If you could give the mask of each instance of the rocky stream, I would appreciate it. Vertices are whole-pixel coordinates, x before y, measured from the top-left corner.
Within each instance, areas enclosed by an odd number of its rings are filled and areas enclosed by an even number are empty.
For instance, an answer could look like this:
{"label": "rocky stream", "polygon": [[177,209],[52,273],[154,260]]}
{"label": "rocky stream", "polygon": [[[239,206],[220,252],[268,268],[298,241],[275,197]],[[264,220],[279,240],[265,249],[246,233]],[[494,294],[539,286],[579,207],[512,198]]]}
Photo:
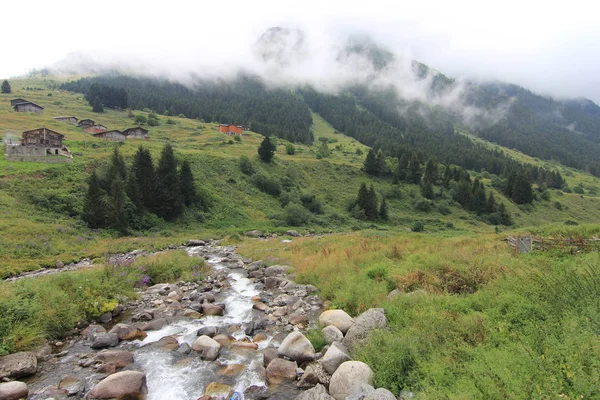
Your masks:
{"label": "rocky stream", "polygon": [[[365,341],[370,330],[387,328],[383,309],[371,309],[354,319],[342,310],[324,310],[314,286],[297,284],[289,273],[289,267],[281,265],[265,266],[261,260],[253,262],[236,254],[234,247],[221,246],[216,242],[191,241],[186,248],[191,257],[202,257],[211,265],[212,271],[202,282],[179,282],[175,284],[159,284],[140,290],[138,299],[118,306],[92,323],[83,322],[76,327],[74,336],[44,345],[35,351],[16,353],[0,358],[0,400],[56,400],[71,399],[226,400],[292,399],[305,400],[391,400],[396,398],[390,391],[372,388],[373,371],[365,364],[351,359],[349,350]],[[322,329],[327,345],[318,353],[303,333],[309,327]]]}

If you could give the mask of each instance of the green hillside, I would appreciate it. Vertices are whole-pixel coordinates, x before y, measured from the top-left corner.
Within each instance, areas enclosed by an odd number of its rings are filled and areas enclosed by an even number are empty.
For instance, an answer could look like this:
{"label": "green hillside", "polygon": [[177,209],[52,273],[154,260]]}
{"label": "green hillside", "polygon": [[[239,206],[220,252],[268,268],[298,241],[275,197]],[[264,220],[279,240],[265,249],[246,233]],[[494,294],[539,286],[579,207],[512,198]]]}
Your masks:
{"label": "green hillside", "polygon": [[[217,236],[255,229],[277,232],[288,230],[281,197],[261,192],[251,178],[240,171],[239,160],[241,156],[248,156],[257,172],[276,182],[292,201],[299,202],[299,196],[313,194],[322,205],[322,213],[307,213],[301,230],[321,231],[344,231],[368,227],[404,231],[421,221],[427,231],[446,231],[454,235],[462,231],[487,232],[495,229],[473,214],[464,210],[446,196],[435,200],[428,211],[420,211],[413,206],[420,199],[419,186],[407,184],[393,185],[391,179],[373,178],[361,171],[368,148],[334,129],[317,114],[312,113],[315,142],[311,145],[294,144],[295,154],[286,155],[287,140],[277,139],[276,161],[271,164],[262,163],[255,153],[264,136],[247,131],[239,142],[218,132],[218,125],[180,117],[159,116],[160,126],[149,127],[151,140],[128,140],[118,148],[128,162],[141,144],[149,149],[156,161],[164,144],[171,143],[179,160],[190,160],[200,194],[210,203],[209,211],[189,210],[174,223],[159,221],[149,230],[125,237],[108,232],[90,230],[80,218],[87,179],[94,168],[109,159],[115,143],[94,138],[75,126],[53,120],[54,116],[73,115],[79,118],[90,118],[112,129],[123,129],[136,125],[127,111],[106,110],[101,114],[93,113],[82,95],[57,89],[66,78],[36,77],[11,80],[13,93],[0,96],[0,119],[4,137],[19,138],[22,131],[44,126],[65,134],[65,143],[74,155],[73,164],[54,164],[0,161],[0,206],[3,217],[0,221],[1,238],[2,276],[53,265],[58,260],[67,263],[87,256],[98,257],[110,251],[160,247],[195,236]],[[566,221],[591,223],[600,221],[597,179],[572,169],[564,169],[569,187],[579,185],[585,188],[583,195],[549,189],[549,198],[519,207],[495,191],[495,196],[507,205],[517,228],[550,223],[562,224]],[[355,198],[362,182],[373,184],[380,198],[386,196],[390,217],[388,222],[363,221],[353,218],[347,210],[348,203]],[[18,96],[45,106],[43,115],[13,112],[8,100]],[[318,155],[321,144],[320,137],[328,142],[329,156],[322,158]],[[506,153],[522,162],[538,162],[512,151]],[[490,175],[474,173],[491,189]],[[146,111],[133,110],[133,115],[149,115]],[[442,213],[438,211],[441,202],[448,209]],[[488,146],[498,146],[476,139]]]}

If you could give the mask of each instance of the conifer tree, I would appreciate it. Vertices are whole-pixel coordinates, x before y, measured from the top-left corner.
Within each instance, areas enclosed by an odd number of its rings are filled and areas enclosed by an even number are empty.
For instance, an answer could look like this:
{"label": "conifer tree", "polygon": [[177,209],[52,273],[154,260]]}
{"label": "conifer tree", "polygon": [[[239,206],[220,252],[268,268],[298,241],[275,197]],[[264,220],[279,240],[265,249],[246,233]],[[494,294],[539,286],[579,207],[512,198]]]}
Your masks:
{"label": "conifer tree", "polygon": [[8,81],[8,80],[5,79],[2,84],[1,87],[1,92],[7,94],[12,93],[12,90],[10,85]]}
{"label": "conifer tree", "polygon": [[128,200],[125,189],[125,184],[121,178],[117,177],[111,184],[111,193],[108,198],[107,211],[107,226],[118,231],[123,234],[127,233],[129,226],[129,222],[126,207]]}
{"label": "conifer tree", "polygon": [[367,187],[365,183],[362,183],[359,189],[356,203],[359,208],[359,209],[364,210],[368,206],[369,198],[369,193]]}
{"label": "conifer tree", "polygon": [[135,181],[137,184],[139,194],[139,198],[144,207],[150,211],[154,211],[155,202],[154,199],[156,184],[156,175],[152,158],[149,150],[141,146],[140,146],[135,154],[131,169],[131,174],[135,176]]}
{"label": "conifer tree", "polygon": [[497,205],[495,199],[495,197],[492,191],[490,191],[488,198],[487,198],[485,211],[489,214],[493,213],[497,211]]}
{"label": "conifer tree", "polygon": [[115,146],[112,153],[109,168],[107,177],[108,181],[107,183],[109,192],[111,190],[112,182],[118,178],[125,182],[127,175],[127,171],[124,159],[123,158],[119,151],[119,147]]}
{"label": "conifer tree", "polygon": [[429,199],[433,199],[434,197],[434,191],[432,183],[428,181],[423,181],[421,187],[421,195],[426,198]]}
{"label": "conifer tree", "polygon": [[399,159],[394,173],[395,179],[399,180],[397,181],[402,181],[406,180],[407,175],[407,171],[410,157],[409,157],[408,153],[404,153]]}
{"label": "conifer tree", "polygon": [[369,149],[364,164],[364,169],[367,174],[374,176],[378,176],[380,172],[379,165],[379,161],[378,163],[377,157],[373,149]]}
{"label": "conifer tree", "polygon": [[380,204],[379,211],[379,218],[384,221],[386,221],[389,219],[387,207],[387,203],[385,197],[386,196],[383,196]]}
{"label": "conifer tree", "polygon": [[105,112],[104,111],[104,107],[99,98],[96,98],[92,103],[92,112],[101,113]]}
{"label": "conifer tree", "polygon": [[372,183],[368,191],[367,200],[364,210],[366,217],[370,220],[374,220],[377,218],[378,212],[377,196]]}
{"label": "conifer tree", "polygon": [[83,218],[90,228],[101,228],[105,226],[106,209],[104,199],[105,194],[101,187],[101,184],[94,170],[88,181],[88,190],[85,197],[83,207]]}
{"label": "conifer tree", "polygon": [[166,144],[163,148],[156,173],[156,186],[155,197],[156,201],[155,212],[158,216],[166,220],[171,220],[179,216],[182,210],[183,200],[181,192],[179,176],[177,169],[177,164],[171,144]]}
{"label": "conifer tree", "polygon": [[444,188],[448,189],[449,187],[450,180],[452,179],[452,174],[451,169],[449,165],[446,165],[442,181],[444,183],[442,183]]}
{"label": "conifer tree", "polygon": [[273,159],[276,148],[275,144],[273,144],[269,136],[265,136],[258,149],[258,153],[260,157],[263,162],[270,163]]}
{"label": "conifer tree", "polygon": [[516,176],[512,190],[511,198],[515,203],[520,204],[525,204],[533,202],[533,194],[530,183],[525,175],[525,173],[521,172]]}
{"label": "conifer tree", "polygon": [[406,179],[407,183],[418,184],[421,178],[421,165],[419,160],[417,156],[413,154],[408,166],[408,171]]}
{"label": "conifer tree", "polygon": [[378,173],[379,176],[386,176],[388,172],[388,170],[387,166],[385,162],[385,157],[381,149],[379,149],[376,156],[377,165]]}
{"label": "conifer tree", "polygon": [[507,226],[512,225],[512,220],[510,215],[506,209],[505,205],[501,202],[498,207],[498,214],[499,212],[501,224]]}
{"label": "conifer tree", "polygon": [[437,167],[434,162],[430,159],[427,163],[425,169],[422,179],[424,183],[431,183],[433,186],[437,180],[438,179],[437,174],[438,174]]}
{"label": "conifer tree", "polygon": [[196,192],[193,175],[189,161],[185,160],[182,165],[180,171],[180,182],[183,201],[186,206],[191,206],[194,202],[196,198]]}

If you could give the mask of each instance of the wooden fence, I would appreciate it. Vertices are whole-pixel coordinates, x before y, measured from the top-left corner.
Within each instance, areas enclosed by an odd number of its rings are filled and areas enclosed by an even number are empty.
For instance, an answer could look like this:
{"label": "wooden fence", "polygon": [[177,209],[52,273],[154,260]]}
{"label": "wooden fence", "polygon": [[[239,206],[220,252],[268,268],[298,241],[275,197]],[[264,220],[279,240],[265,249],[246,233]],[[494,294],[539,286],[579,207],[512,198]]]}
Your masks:
{"label": "wooden fence", "polygon": [[526,253],[535,250],[545,251],[555,249],[557,249],[569,252],[573,254],[595,250],[600,250],[600,238],[595,237],[588,239],[576,236],[570,237],[557,237],[547,238],[536,236],[508,236],[505,240],[514,250],[517,253]]}

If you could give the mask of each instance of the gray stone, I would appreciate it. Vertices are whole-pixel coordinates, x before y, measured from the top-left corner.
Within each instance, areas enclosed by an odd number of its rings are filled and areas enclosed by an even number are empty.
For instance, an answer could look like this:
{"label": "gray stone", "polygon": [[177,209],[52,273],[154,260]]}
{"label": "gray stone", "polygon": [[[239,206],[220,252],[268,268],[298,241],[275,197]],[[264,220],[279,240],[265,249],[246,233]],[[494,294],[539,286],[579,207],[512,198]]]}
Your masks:
{"label": "gray stone", "polygon": [[98,349],[117,346],[119,343],[119,339],[117,333],[101,333],[96,335],[91,345],[91,348]]}
{"label": "gray stone", "polygon": [[37,358],[35,354],[31,352],[20,352],[12,354],[0,358],[0,379],[7,377],[12,378],[17,378],[26,377],[35,374],[37,370]]}
{"label": "gray stone", "polygon": [[295,230],[289,230],[285,232],[286,235],[294,237],[299,237],[302,235]]}
{"label": "gray stone", "polygon": [[388,293],[387,298],[388,300],[392,300],[402,294],[402,293],[399,289],[395,289]]}
{"label": "gray stone", "polygon": [[181,344],[180,343],[179,347],[176,352],[180,354],[189,354],[191,351],[192,350],[190,345],[187,343],[185,342]]}
{"label": "gray stone", "polygon": [[364,400],[397,400],[393,393],[388,390],[383,388],[380,388],[364,397]]}
{"label": "gray stone", "polygon": [[278,286],[281,281],[281,278],[273,276],[268,276],[270,277],[266,277],[264,283],[265,289],[272,289]]}
{"label": "gray stone", "polygon": [[26,383],[17,381],[8,382],[0,383],[0,399],[5,400],[17,400],[27,398],[29,394],[29,389]]}
{"label": "gray stone", "polygon": [[118,304],[112,311],[111,313],[113,317],[115,317],[121,315],[125,309],[124,305]]}
{"label": "gray stone", "polygon": [[313,346],[309,340],[301,333],[297,331],[291,331],[283,341],[278,349],[278,353],[280,356],[284,356],[301,363],[305,361],[312,361],[315,357],[315,351]]}
{"label": "gray stone", "polygon": [[213,337],[218,333],[218,328],[214,326],[207,326],[200,328],[197,332],[197,336],[207,336],[212,338]]}
{"label": "gray stone", "polygon": [[330,382],[331,376],[324,368],[320,362],[310,362],[305,368],[304,373],[301,378],[297,385],[298,387],[303,388],[307,388],[312,387],[320,383],[326,386],[328,386]]}
{"label": "gray stone", "polygon": [[336,400],[328,394],[326,389],[322,384],[318,384],[313,388],[308,390],[302,393],[295,398],[295,400]]}
{"label": "gray stone", "polygon": [[282,265],[272,265],[274,266],[267,267],[264,272],[267,277],[282,275],[286,273],[291,267]]}
{"label": "gray stone", "polygon": [[87,399],[108,399],[119,398],[129,394],[139,394],[143,395],[147,394],[146,377],[142,372],[134,371],[123,371],[110,375],[92,388],[88,395]]}
{"label": "gray stone", "polygon": [[346,312],[340,309],[335,309],[324,311],[319,317],[319,324],[324,327],[331,325],[336,326],[344,335],[354,323],[353,318],[349,316]]}
{"label": "gray stone", "polygon": [[114,363],[116,368],[122,368],[126,366],[134,363],[134,358],[133,353],[123,350],[103,350],[96,354],[94,358],[95,360],[100,361],[104,363]]}
{"label": "gray stone", "polygon": [[246,236],[254,238],[258,238],[264,236],[264,232],[260,230],[250,230],[252,231],[247,231],[245,234]]}
{"label": "gray stone", "polygon": [[278,358],[278,352],[276,348],[266,348],[263,354],[263,366],[266,368],[272,360]]}
{"label": "gray stone", "polygon": [[347,332],[342,343],[351,351],[358,346],[363,345],[367,342],[369,333],[375,329],[384,329],[387,325],[387,321],[383,308],[372,308],[357,317],[354,324]]}
{"label": "gray stone", "polygon": [[201,353],[201,358],[210,361],[214,361],[218,356],[219,351],[221,348],[221,344],[216,341],[208,336],[204,335],[197,338],[193,344],[192,347],[193,350]]}
{"label": "gray stone", "polygon": [[59,383],[58,388],[66,391],[68,396],[73,396],[83,391],[85,387],[82,381],[72,376],[64,376]]}
{"label": "gray stone", "polygon": [[322,333],[327,344],[331,344],[334,342],[341,342],[343,339],[343,334],[338,328],[333,325],[329,325],[322,329]]}
{"label": "gray stone", "polygon": [[266,378],[270,385],[282,383],[282,382],[288,380],[295,380],[297,376],[297,369],[298,367],[296,362],[289,361],[277,358],[272,360],[269,364],[266,369]]}
{"label": "gray stone", "polygon": [[348,361],[341,364],[333,374],[330,383],[329,390],[330,394],[337,400],[344,400],[349,396],[360,389],[362,384],[372,384],[373,373],[369,366],[359,361]]}
{"label": "gray stone", "polygon": [[265,400],[270,398],[270,394],[268,388],[264,386],[253,385],[249,387],[244,391],[244,400]]}
{"label": "gray stone", "polygon": [[112,312],[106,312],[104,313],[98,317],[98,321],[101,323],[106,324],[112,321]]}
{"label": "gray stone", "polygon": [[321,360],[322,365],[328,373],[333,374],[341,364],[347,361],[351,361],[351,358],[347,352],[347,350],[338,342],[334,342],[329,348]]}
{"label": "gray stone", "polygon": [[138,328],[132,325],[125,324],[119,323],[114,326],[108,333],[115,333],[119,340],[131,340],[138,339],[142,340],[148,335]]}
{"label": "gray stone", "polygon": [[375,388],[369,384],[365,384],[363,383],[360,387],[355,389],[351,395],[346,398],[346,400],[364,400],[365,397],[370,394],[374,392],[375,392]]}
{"label": "gray stone", "polygon": [[186,242],[186,246],[191,247],[201,246],[205,246],[206,245],[205,241],[201,240],[191,239]]}
{"label": "gray stone", "polygon": [[143,330],[144,331],[154,331],[162,329],[164,326],[168,324],[168,320],[164,318],[159,318],[154,320],[153,320],[139,324],[137,325],[139,329]]}

